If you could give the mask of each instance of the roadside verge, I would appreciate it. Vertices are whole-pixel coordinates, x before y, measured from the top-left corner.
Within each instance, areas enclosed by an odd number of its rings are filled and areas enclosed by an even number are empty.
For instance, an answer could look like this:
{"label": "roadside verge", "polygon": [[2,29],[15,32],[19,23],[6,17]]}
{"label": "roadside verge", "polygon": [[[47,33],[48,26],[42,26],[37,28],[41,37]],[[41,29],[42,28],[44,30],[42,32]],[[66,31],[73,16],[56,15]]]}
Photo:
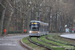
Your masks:
{"label": "roadside verge", "polygon": [[32,48],[26,44],[22,42],[22,38],[21,41],[22,45],[28,49],[29,50],[36,50]]}

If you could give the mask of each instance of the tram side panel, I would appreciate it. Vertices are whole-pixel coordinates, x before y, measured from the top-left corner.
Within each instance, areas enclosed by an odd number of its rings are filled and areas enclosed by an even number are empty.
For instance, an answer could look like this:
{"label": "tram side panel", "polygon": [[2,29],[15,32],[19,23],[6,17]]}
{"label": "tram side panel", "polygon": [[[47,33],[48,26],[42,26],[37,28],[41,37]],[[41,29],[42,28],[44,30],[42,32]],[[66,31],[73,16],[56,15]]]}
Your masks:
{"label": "tram side panel", "polygon": [[44,26],[40,25],[39,30],[40,33],[39,33],[41,37],[43,34],[43,27]]}

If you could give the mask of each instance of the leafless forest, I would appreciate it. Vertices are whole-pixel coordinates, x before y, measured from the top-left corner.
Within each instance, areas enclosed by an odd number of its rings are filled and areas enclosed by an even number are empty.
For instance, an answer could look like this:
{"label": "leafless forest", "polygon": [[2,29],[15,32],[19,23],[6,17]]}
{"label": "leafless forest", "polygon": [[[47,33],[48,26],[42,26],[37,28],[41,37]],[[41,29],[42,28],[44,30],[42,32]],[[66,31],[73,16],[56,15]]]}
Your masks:
{"label": "leafless forest", "polygon": [[75,0],[0,0],[0,34],[2,34],[3,30],[6,29],[7,29],[7,33],[10,31],[17,31],[23,33],[25,28],[26,30],[27,28],[27,33],[29,29],[29,22],[32,20],[39,20],[43,22],[49,23],[49,31],[51,32],[55,31],[58,32],[61,28],[63,32],[65,29],[65,25],[67,25],[67,27],[71,29],[74,28],[75,24],[74,25],[75,21]]}

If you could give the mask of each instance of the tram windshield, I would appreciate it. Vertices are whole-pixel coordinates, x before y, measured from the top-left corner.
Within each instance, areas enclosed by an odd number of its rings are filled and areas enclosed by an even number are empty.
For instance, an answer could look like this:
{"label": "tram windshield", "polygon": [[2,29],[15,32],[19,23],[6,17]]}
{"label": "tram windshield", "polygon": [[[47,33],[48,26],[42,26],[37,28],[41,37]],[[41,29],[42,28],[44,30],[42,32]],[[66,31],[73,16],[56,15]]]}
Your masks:
{"label": "tram windshield", "polygon": [[33,23],[32,21],[31,26],[38,26],[38,23],[34,22]]}
{"label": "tram windshield", "polygon": [[32,31],[39,31],[39,27],[32,27]]}
{"label": "tram windshield", "polygon": [[30,23],[30,30],[35,31],[39,31],[39,24],[37,23]]}

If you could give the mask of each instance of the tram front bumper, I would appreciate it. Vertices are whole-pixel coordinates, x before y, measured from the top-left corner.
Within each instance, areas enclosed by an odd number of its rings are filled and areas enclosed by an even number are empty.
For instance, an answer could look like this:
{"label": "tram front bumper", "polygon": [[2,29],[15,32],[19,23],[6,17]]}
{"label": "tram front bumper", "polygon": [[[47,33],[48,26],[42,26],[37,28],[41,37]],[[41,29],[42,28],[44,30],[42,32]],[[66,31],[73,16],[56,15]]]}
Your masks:
{"label": "tram front bumper", "polygon": [[29,33],[29,36],[40,36],[40,34],[38,33]]}

